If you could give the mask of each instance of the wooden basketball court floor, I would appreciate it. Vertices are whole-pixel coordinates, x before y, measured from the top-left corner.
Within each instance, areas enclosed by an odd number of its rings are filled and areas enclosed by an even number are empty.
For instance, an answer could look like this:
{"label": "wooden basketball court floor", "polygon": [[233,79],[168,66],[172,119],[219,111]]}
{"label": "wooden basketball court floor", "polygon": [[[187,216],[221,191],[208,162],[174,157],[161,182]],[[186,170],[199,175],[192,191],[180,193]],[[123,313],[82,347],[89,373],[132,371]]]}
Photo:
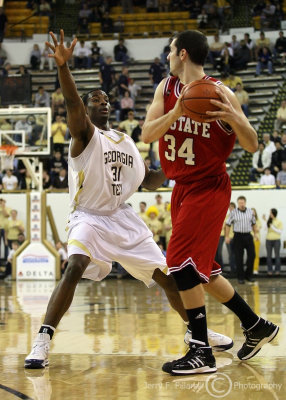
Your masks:
{"label": "wooden basketball court floor", "polygon": [[139,282],[132,280],[106,280],[100,283],[83,280],[78,286],[72,306],[61,322],[54,337],[50,357],[50,366],[44,370],[24,370],[23,365],[25,356],[30,350],[33,339],[41,323],[48,299],[54,287],[54,282],[0,282],[0,400],[27,399],[39,400],[86,399],[114,400],[223,399],[240,400],[247,399],[286,399],[286,348],[285,327],[286,283],[285,279],[261,279],[254,285],[234,285],[247,302],[258,312],[280,326],[280,332],[272,343],[265,346],[257,356],[247,362],[240,362],[235,354],[244,340],[238,319],[208,296],[207,301],[209,327],[232,337],[235,343],[232,350],[222,353],[215,353],[218,369],[217,374],[175,377],[161,371],[161,364],[184,354],[186,347],[183,342],[185,327],[175,312],[171,310],[161,289],[157,287],[149,289]]}

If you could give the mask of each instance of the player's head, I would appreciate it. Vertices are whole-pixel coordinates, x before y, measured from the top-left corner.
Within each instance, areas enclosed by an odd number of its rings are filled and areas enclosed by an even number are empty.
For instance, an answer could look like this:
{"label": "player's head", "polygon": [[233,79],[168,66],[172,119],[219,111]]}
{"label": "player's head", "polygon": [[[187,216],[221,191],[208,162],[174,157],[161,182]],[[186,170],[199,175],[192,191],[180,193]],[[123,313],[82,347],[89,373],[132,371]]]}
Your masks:
{"label": "player's head", "polygon": [[170,46],[170,52],[168,56],[168,60],[170,61],[170,69],[172,74],[176,76],[178,75],[182,61],[188,59],[194,64],[199,66],[203,66],[207,56],[209,48],[206,36],[200,32],[195,30],[189,30],[187,31],[181,32],[175,35],[172,42]]}
{"label": "player's head", "polygon": [[97,126],[105,125],[109,118],[110,112],[110,108],[109,97],[105,92],[98,88],[93,90],[82,96],[82,100],[85,106],[86,111],[92,122],[94,124]]}

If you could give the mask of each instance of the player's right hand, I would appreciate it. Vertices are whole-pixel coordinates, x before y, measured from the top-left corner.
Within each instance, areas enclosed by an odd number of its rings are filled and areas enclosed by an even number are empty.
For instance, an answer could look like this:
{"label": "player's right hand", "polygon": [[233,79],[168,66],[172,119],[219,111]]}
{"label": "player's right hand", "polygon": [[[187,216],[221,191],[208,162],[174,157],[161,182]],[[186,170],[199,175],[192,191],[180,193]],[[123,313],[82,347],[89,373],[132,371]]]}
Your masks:
{"label": "player's right hand", "polygon": [[60,42],[59,44],[53,32],[50,32],[50,35],[53,41],[53,44],[49,42],[46,42],[46,45],[52,50],[54,54],[49,54],[49,57],[54,57],[55,61],[58,66],[63,66],[72,56],[77,41],[76,37],[72,42],[71,45],[68,49],[64,44],[64,32],[62,28],[60,31]]}

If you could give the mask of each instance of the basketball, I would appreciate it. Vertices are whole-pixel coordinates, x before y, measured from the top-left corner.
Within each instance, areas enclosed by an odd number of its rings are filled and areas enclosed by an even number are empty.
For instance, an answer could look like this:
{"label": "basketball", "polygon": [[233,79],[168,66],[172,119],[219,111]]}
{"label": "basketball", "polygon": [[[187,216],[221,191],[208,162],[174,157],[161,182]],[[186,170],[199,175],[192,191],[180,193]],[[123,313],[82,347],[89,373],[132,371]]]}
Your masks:
{"label": "basketball", "polygon": [[189,116],[193,120],[198,122],[202,122],[206,119],[211,117],[205,113],[207,111],[216,111],[220,109],[209,101],[213,99],[221,101],[220,96],[216,93],[216,89],[218,86],[215,82],[208,80],[202,80],[204,79],[194,81],[190,84],[186,88],[182,98],[182,104],[184,115]]}

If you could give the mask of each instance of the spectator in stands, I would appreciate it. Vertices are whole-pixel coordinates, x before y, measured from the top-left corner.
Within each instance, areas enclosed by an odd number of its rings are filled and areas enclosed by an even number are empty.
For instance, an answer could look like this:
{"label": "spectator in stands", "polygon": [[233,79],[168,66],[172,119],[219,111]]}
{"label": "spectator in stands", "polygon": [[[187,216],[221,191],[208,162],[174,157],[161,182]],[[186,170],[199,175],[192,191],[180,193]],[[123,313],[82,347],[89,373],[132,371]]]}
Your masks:
{"label": "spectator in stands", "polygon": [[21,178],[19,182],[19,189],[24,190],[31,190],[32,188],[32,180],[30,175],[28,171],[26,169],[24,176],[22,177]]}
{"label": "spectator in stands", "polygon": [[240,84],[242,89],[243,89],[243,83],[241,78],[240,77],[240,76],[234,74],[234,73],[231,69],[227,82],[228,83],[227,85],[229,88],[235,92],[236,90],[237,84]]}
{"label": "spectator in stands", "polygon": [[271,141],[271,135],[268,133],[263,133],[263,141],[265,146],[265,150],[268,151],[271,156],[273,152],[277,150],[276,149],[275,145],[273,141]]}
{"label": "spectator in stands", "polygon": [[120,107],[120,103],[115,95],[111,94],[109,96],[109,101],[111,109],[111,114],[115,114],[116,121],[119,122],[120,122],[120,113],[121,109]]}
{"label": "spectator in stands", "polygon": [[44,0],[40,0],[39,9],[39,15],[44,16],[51,16],[52,10],[50,5],[48,1]]}
{"label": "spectator in stands", "polygon": [[42,178],[43,190],[51,189],[52,185],[51,178],[47,170],[45,169],[44,169],[42,174]]}
{"label": "spectator in stands", "polygon": [[0,67],[2,67],[2,66],[5,62],[7,58],[7,53],[5,49],[3,49],[1,40],[0,43]]}
{"label": "spectator in stands", "polygon": [[26,240],[25,235],[24,233],[20,233],[18,234],[18,238],[17,240],[19,244],[20,247],[25,241]]}
{"label": "spectator in stands", "polygon": [[258,60],[258,55],[259,51],[263,49],[263,47],[271,48],[270,47],[270,39],[265,37],[265,33],[262,31],[260,32],[260,36],[256,41],[256,49],[255,47],[256,53],[256,57]]}
{"label": "spectator in stands", "polygon": [[205,9],[202,9],[200,13],[198,14],[197,19],[197,24],[199,29],[206,29],[208,25],[208,16]]}
{"label": "spectator in stands", "polygon": [[227,74],[229,73],[232,67],[233,61],[233,51],[232,49],[226,41],[221,52],[219,65],[217,65],[218,69],[222,72],[226,73]]}
{"label": "spectator in stands", "polygon": [[253,40],[251,39],[249,33],[245,33],[244,36],[244,41],[246,45],[250,52],[251,58],[253,61],[255,58],[255,44]]}
{"label": "spectator in stands", "polygon": [[157,168],[153,163],[152,165],[152,161],[150,157],[151,156],[146,156],[144,160],[146,164],[149,169],[157,170]]}
{"label": "spectator in stands", "polygon": [[235,57],[238,53],[239,50],[241,46],[241,44],[238,40],[237,42],[237,37],[236,35],[232,35],[232,39],[230,43],[230,47],[232,48],[233,52],[233,56]]}
{"label": "spectator in stands", "polygon": [[66,169],[67,171],[67,163],[61,152],[58,150],[56,150],[53,157],[50,161],[50,168],[49,168],[51,176],[52,181],[52,185],[56,176],[58,176],[61,169]]}
{"label": "spectator in stands", "polygon": [[286,161],[282,161],[282,170],[278,172],[276,179],[277,188],[278,187],[282,186],[280,185],[286,186]]}
{"label": "spectator in stands", "polygon": [[48,92],[44,90],[43,86],[39,86],[38,88],[38,92],[35,95],[35,107],[49,107],[50,105],[50,97]]}
{"label": "spectator in stands", "polygon": [[3,7],[0,7],[0,44],[1,42],[2,44],[5,33],[8,21]]}
{"label": "spectator in stands", "polygon": [[[283,225],[281,221],[277,219],[278,212],[276,208],[271,208],[269,217],[267,221],[267,227],[268,229],[266,237],[267,264],[268,270],[268,274],[270,277],[273,273],[272,254],[274,248],[275,261],[275,265],[274,269],[275,275],[280,275],[281,260],[280,258],[281,238],[281,234],[283,230]],[[264,218],[265,220],[265,215]]]}
{"label": "spectator in stands", "polygon": [[138,124],[139,126],[139,121],[135,119],[134,118],[134,113],[133,111],[129,111],[128,114],[128,118],[120,123],[119,126],[120,129],[125,131],[127,135],[131,137],[133,130]]}
{"label": "spectator in stands", "polygon": [[[24,130],[26,137],[30,137],[32,133],[32,129],[33,129],[27,118],[22,118],[17,121],[15,125],[15,130],[21,131],[19,130]],[[13,135],[13,140],[15,140],[17,142],[22,142],[22,137],[20,134],[17,134]]]}
{"label": "spectator in stands", "polygon": [[260,20],[261,26],[263,29],[277,27],[275,19],[276,6],[275,5],[268,2],[262,11]]}
{"label": "spectator in stands", "polygon": [[170,45],[172,41],[172,38],[170,38],[168,43],[163,49],[163,51],[160,56],[161,58],[161,63],[164,65],[168,65],[168,61],[167,59],[168,55],[170,52]]}
{"label": "spectator in stands", "polygon": [[248,117],[249,113],[248,105],[249,101],[249,97],[247,92],[243,89],[240,83],[237,83],[236,88],[235,95],[237,98],[246,117]]}
{"label": "spectator in stands", "polygon": [[48,46],[46,44],[45,47],[41,55],[41,57],[40,70],[43,71],[46,66],[48,66],[50,71],[52,71],[54,67],[54,60],[53,58],[48,56],[51,53]]}
{"label": "spectator in stands", "polygon": [[29,73],[27,69],[26,69],[24,65],[20,65],[19,68],[19,70],[15,73],[22,76],[30,75],[29,74]]}
{"label": "spectator in stands", "polygon": [[132,132],[131,137],[136,144],[139,140],[139,136],[140,136],[142,132],[142,128],[145,120],[144,116],[142,116],[138,118],[139,124],[134,128]]}
{"label": "spectator in stands", "polygon": [[258,149],[258,151],[253,154],[252,161],[252,168],[250,172],[250,181],[255,182],[257,181],[257,176],[259,176],[263,173],[264,169],[270,167],[271,161],[271,154],[267,151],[265,149],[265,145],[263,142],[259,142]]}
{"label": "spectator in stands", "polygon": [[116,20],[114,21],[113,26],[113,31],[116,33],[120,33],[124,32],[124,21],[123,21],[121,16],[118,16]]}
{"label": "spectator in stands", "polygon": [[275,142],[276,152],[275,150],[272,154],[271,161],[271,172],[276,176],[278,172],[282,169],[282,162],[285,161],[286,161],[286,151],[282,146],[281,141],[276,139]]}
{"label": "spectator in stands", "polygon": [[251,11],[252,16],[261,16],[262,12],[265,7],[265,1],[263,0],[256,0],[254,5]]}
{"label": "spectator in stands", "polygon": [[224,46],[224,43],[220,42],[220,39],[218,34],[215,34],[214,37],[214,41],[210,44],[209,55],[209,56],[210,61],[213,65],[215,69],[217,64],[216,58],[220,58],[221,52]]}
{"label": "spectator in stands", "polygon": [[149,12],[158,12],[159,10],[159,4],[158,0],[146,0],[146,11]]}
{"label": "spectator in stands", "polygon": [[64,97],[62,93],[62,91],[60,87],[59,87],[52,93],[51,98],[51,102],[52,112],[53,118],[57,113],[58,115],[58,111],[59,107],[64,107],[65,103],[64,102]]}
{"label": "spectator in stands", "polygon": [[81,20],[85,19],[89,20],[90,16],[91,18],[92,11],[89,7],[87,3],[84,3],[83,2],[82,7],[79,12],[79,24]]}
{"label": "spectator in stands", "polygon": [[146,214],[148,218],[146,224],[153,234],[153,238],[156,242],[159,241],[159,237],[162,231],[162,224],[158,219],[159,212],[157,208],[154,206],[152,206],[147,209]]}
{"label": "spectator in stands", "polygon": [[82,18],[84,19],[80,19],[78,27],[77,32],[81,34],[89,34],[89,20],[86,18]]}
{"label": "spectator in stands", "polygon": [[55,121],[51,126],[51,131],[54,148],[55,148],[59,149],[63,154],[64,147],[65,137],[67,129],[67,125],[64,118],[60,115],[56,115],[55,120]]}
{"label": "spectator in stands", "polygon": [[203,9],[205,9],[208,16],[209,27],[214,28],[218,28],[219,26],[219,21],[217,13],[216,7],[212,0],[206,0],[204,6],[203,4]]}
{"label": "spectator in stands", "polygon": [[91,9],[92,12],[91,13],[89,17],[89,22],[101,22],[102,14],[100,9],[98,5],[94,5]]}
{"label": "spectator in stands", "polygon": [[148,219],[147,215],[146,214],[146,210],[147,206],[146,202],[142,201],[139,204],[139,209],[138,216],[146,223]]}
{"label": "spectator in stands", "polygon": [[128,90],[127,89],[124,93],[124,95],[121,100],[120,103],[121,112],[120,119],[122,121],[125,119],[129,111],[133,110],[134,108],[134,102],[132,98],[131,99],[130,94]]}
{"label": "spectator in stands", "polygon": [[285,32],[281,31],[279,33],[279,39],[278,37],[275,43],[274,52],[275,60],[279,55],[281,58],[281,65],[283,65],[285,61],[286,51],[286,37],[284,37],[284,33]]}
{"label": "spectator in stands", "polygon": [[149,76],[151,81],[153,85],[153,89],[156,90],[157,87],[163,78],[164,78],[166,70],[163,64],[161,64],[160,59],[157,57],[156,57],[151,65],[149,69]]}
{"label": "spectator in stands", "polygon": [[134,107],[135,105],[136,99],[140,92],[142,88],[142,87],[135,82],[133,78],[130,78],[129,81],[128,85],[128,89],[130,93],[130,95],[134,102]]}
{"label": "spectator in stands", "polygon": [[2,69],[2,76],[7,76],[11,75],[12,66],[11,65],[9,62],[5,62],[4,67]]}
{"label": "spectator in stands", "polygon": [[96,41],[95,41],[93,42],[92,43],[91,49],[91,53],[89,57],[88,67],[91,68],[103,63],[102,50],[98,45]]}
{"label": "spectator in stands", "polygon": [[272,55],[270,50],[268,47],[264,47],[258,51],[258,60],[256,68],[256,72],[255,76],[258,76],[262,73],[260,72],[266,68],[268,69],[268,75],[272,75],[273,69],[272,59]]}
{"label": "spectator in stands", "polygon": [[41,55],[42,55],[38,44],[34,44],[33,46],[33,50],[31,51],[30,58],[31,69],[34,70],[38,70],[40,66],[41,62]]}
{"label": "spectator in stands", "polygon": [[113,31],[113,22],[111,18],[109,17],[109,13],[107,12],[105,12],[103,18],[101,20],[101,27],[102,33],[112,33]]}
{"label": "spectator in stands", "polygon": [[274,122],[274,129],[279,132],[281,133],[283,124],[286,124],[286,100],[282,100],[281,104],[277,111],[276,116],[276,118]]}
{"label": "spectator in stands", "polygon": [[6,232],[6,236],[8,243],[8,245],[11,250],[12,246],[12,242],[18,240],[18,237],[19,233],[24,233],[25,230],[23,222],[21,220],[17,219],[18,214],[17,210],[11,210],[11,216],[9,220],[7,221]]}
{"label": "spectator in stands", "polygon": [[67,171],[65,168],[61,168],[58,175],[56,176],[55,177],[53,183],[53,188],[58,189],[68,189],[68,178]]}
{"label": "spectator in stands", "polygon": [[74,57],[75,63],[75,68],[78,68],[87,69],[88,65],[88,56],[89,58],[91,54],[91,50],[85,45],[85,41],[83,40],[80,41],[80,46],[76,47],[74,53],[75,53]]}
{"label": "spectator in stands", "polygon": [[119,62],[123,62],[123,64],[127,64],[129,60],[128,52],[127,48],[124,44],[124,39],[120,38],[117,45],[114,46],[114,55],[115,61]]}
{"label": "spectator in stands", "polygon": [[103,91],[108,94],[109,94],[113,84],[115,80],[115,72],[113,66],[111,65],[112,61],[112,57],[111,56],[107,56],[104,62],[100,65],[99,74],[100,83]]}
{"label": "spectator in stands", "polygon": [[16,190],[18,187],[18,180],[16,176],[14,174],[13,176],[13,171],[11,169],[7,169],[5,174],[2,180],[3,189],[7,191]]}
{"label": "spectator in stands", "polygon": [[142,158],[143,159],[145,159],[148,155],[149,157],[150,147],[150,143],[147,143],[147,144],[142,141],[142,137],[140,134],[138,137],[138,141],[136,142],[136,146],[138,149]]}
{"label": "spectator in stands", "polygon": [[123,67],[122,70],[120,77],[119,75],[118,83],[117,81],[118,87],[119,95],[123,97],[126,91],[128,91],[129,79],[129,72],[127,67]]}
{"label": "spectator in stands", "polygon": [[190,19],[197,19],[202,10],[202,6],[200,0],[195,0],[190,10]]}
{"label": "spectator in stands", "polygon": [[286,151],[286,133],[283,133],[281,137],[281,144],[284,150],[285,149]]}
{"label": "spectator in stands", "polygon": [[233,64],[232,62],[233,67],[235,70],[239,70],[246,69],[247,67],[248,62],[252,61],[251,60],[251,53],[249,49],[244,40],[241,40],[240,43],[240,47],[237,52],[235,56],[233,58]]}
{"label": "spectator in stands", "polygon": [[271,169],[269,168],[265,168],[264,171],[263,175],[260,178],[260,182],[259,180],[260,185],[275,185],[275,176],[271,174]]}

